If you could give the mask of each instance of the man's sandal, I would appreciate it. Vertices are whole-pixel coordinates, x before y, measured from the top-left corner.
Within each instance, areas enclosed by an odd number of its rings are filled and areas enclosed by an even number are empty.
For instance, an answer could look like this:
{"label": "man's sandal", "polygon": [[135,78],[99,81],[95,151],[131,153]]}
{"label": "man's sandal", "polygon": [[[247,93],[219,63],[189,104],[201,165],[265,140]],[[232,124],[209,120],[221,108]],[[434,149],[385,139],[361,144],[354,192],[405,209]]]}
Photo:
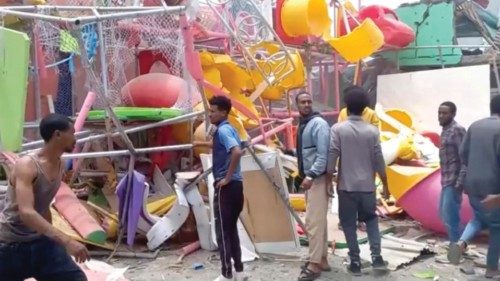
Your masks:
{"label": "man's sandal", "polygon": [[[329,264],[327,267],[323,268],[321,268],[321,271],[324,272],[331,272],[332,270],[331,266]],[[306,262],[305,264],[301,266],[301,269],[304,269],[308,267],[309,263],[310,262]]]}
{"label": "man's sandal", "polygon": [[322,274],[319,272],[314,272],[306,268],[303,268],[297,280],[300,281],[312,281],[317,279]]}

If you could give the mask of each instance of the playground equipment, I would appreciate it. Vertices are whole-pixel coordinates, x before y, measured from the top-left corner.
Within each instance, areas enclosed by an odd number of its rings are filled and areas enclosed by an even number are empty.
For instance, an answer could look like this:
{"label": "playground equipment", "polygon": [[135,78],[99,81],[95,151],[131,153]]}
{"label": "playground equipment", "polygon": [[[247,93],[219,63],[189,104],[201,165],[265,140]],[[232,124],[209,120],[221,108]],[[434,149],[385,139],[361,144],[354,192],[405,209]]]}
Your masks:
{"label": "playground equipment", "polygon": [[0,27],[0,98],[2,101],[0,104],[0,149],[15,151],[19,150],[22,143],[27,87],[26,81],[28,80],[29,52],[30,40],[26,34],[2,27]]}
{"label": "playground equipment", "polygon": [[284,31],[287,35],[295,37],[300,36],[307,36],[309,35],[320,36],[329,31],[330,25],[330,20],[328,14],[326,1],[320,0],[285,0],[281,12],[281,20]]}
{"label": "playground equipment", "polygon": [[[440,170],[436,170],[405,193],[398,201],[398,205],[402,207],[408,215],[420,223],[426,228],[441,233],[446,233],[446,229],[441,220],[439,213],[439,201],[442,188],[441,185],[441,175]],[[467,195],[463,193],[463,197],[460,212],[461,224],[464,225],[472,219],[473,213],[472,209],[470,206]]]}
{"label": "playground equipment", "polygon": [[128,106],[149,107],[161,107],[168,108],[174,106],[179,96],[183,96],[188,95],[187,90],[187,83],[181,77],[163,73],[148,73],[150,74],[141,75],[129,81],[121,90],[123,102]]}
{"label": "playground equipment", "polygon": [[[398,16],[392,9],[379,5],[370,5],[361,9],[358,13],[354,14],[348,18],[348,25],[351,30],[357,26],[357,20],[363,21],[369,18],[382,31],[384,39],[384,44],[386,47],[397,48],[403,48],[415,40],[415,32],[411,27],[399,20]],[[347,29],[345,25],[340,25],[340,35],[343,36],[348,34]]]}

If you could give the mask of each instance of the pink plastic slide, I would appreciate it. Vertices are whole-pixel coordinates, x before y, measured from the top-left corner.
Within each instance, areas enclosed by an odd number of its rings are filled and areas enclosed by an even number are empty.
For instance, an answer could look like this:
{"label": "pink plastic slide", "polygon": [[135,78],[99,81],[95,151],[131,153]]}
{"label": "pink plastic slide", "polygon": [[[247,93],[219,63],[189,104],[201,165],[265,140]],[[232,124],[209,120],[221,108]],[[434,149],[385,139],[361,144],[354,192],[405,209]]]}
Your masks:
{"label": "pink plastic slide", "polygon": [[89,213],[87,209],[82,205],[74,193],[66,183],[62,182],[60,187],[55,197],[55,201],[54,205],[57,210],[83,238],[95,243],[102,244],[106,241],[106,233],[103,229]]}
{"label": "pink plastic slide", "polygon": [[[398,205],[401,206],[406,213],[415,220],[422,224],[423,227],[439,233],[447,233],[446,229],[440,218],[439,211],[439,205],[441,189],[441,175],[440,168],[418,183],[403,195],[398,201]],[[469,203],[468,197],[465,193],[463,196],[461,211],[460,210],[461,223],[464,225],[472,219],[473,213]]]}

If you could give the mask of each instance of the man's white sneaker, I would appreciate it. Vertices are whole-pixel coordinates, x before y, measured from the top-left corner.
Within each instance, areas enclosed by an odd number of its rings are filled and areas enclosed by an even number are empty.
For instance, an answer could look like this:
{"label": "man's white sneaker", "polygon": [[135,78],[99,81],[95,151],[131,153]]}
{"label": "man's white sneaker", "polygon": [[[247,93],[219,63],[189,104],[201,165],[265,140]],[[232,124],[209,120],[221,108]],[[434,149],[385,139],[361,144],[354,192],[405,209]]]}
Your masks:
{"label": "man's white sneaker", "polygon": [[222,275],[221,275],[214,280],[215,281],[231,281],[235,279],[231,278],[227,278]]}
{"label": "man's white sneaker", "polygon": [[244,273],[244,271],[240,272],[234,272],[234,280],[237,281],[247,281],[249,280],[249,276]]}

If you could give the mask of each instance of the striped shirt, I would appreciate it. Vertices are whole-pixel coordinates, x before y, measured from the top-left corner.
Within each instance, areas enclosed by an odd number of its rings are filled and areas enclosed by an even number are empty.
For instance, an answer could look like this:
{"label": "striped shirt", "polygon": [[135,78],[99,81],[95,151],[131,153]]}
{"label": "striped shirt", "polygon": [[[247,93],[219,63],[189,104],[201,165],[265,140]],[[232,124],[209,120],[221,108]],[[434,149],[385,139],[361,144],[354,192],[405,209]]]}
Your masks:
{"label": "striped shirt", "polygon": [[449,125],[445,126],[441,134],[441,141],[439,151],[441,171],[441,183],[443,187],[448,186],[452,186],[461,189],[465,174],[465,167],[462,166],[462,162],[459,155],[459,150],[466,133],[465,128],[460,125],[455,121],[452,121]]}

